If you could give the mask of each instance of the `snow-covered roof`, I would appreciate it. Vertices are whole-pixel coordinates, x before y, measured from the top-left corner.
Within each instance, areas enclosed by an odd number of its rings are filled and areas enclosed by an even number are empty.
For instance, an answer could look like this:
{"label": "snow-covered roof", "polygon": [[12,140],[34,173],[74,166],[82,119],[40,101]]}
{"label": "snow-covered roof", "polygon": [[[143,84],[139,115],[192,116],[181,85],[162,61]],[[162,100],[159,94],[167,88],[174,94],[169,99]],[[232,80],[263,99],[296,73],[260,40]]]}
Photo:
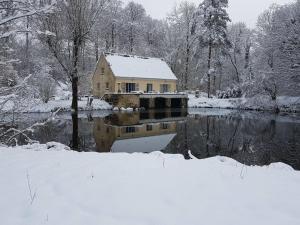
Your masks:
{"label": "snow-covered roof", "polygon": [[167,134],[169,135],[164,135],[148,137],[137,138],[131,139],[121,140],[117,140],[113,145],[111,149],[111,152],[121,152],[132,153],[138,151],[140,151],[144,153],[149,153],[151,152],[164,150],[168,145],[174,138],[177,134]]}
{"label": "snow-covered roof", "polygon": [[113,72],[116,77],[125,78],[134,78],[153,79],[174,80],[178,80],[174,74],[169,67],[166,62],[161,59],[157,58],[150,58],[135,56],[115,54],[105,54],[107,62],[109,63],[111,68]]}

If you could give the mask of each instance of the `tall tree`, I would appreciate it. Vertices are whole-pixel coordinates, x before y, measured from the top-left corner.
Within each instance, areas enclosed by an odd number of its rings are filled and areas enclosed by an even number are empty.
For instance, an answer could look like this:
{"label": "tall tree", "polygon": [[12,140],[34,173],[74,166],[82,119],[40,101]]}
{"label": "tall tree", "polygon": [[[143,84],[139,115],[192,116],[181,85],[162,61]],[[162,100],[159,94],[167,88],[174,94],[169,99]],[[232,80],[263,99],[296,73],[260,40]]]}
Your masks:
{"label": "tall tree", "polygon": [[169,28],[169,34],[168,39],[171,51],[168,57],[171,57],[171,61],[174,66],[173,70],[177,75],[180,81],[182,90],[188,90],[189,86],[189,80],[191,80],[192,64],[192,59],[194,52],[197,37],[193,31],[194,27],[195,20],[194,15],[196,10],[196,6],[192,3],[185,1],[178,6],[174,8],[173,12],[169,15],[167,20]]}
{"label": "tall tree", "polygon": [[200,35],[199,33],[200,44],[208,47],[207,68],[207,76],[208,80],[207,85],[207,91],[208,97],[210,97],[211,91],[211,76],[214,72],[214,69],[212,67],[212,63],[213,49],[217,47],[223,46],[230,45],[227,36],[227,23],[230,19],[226,10],[228,6],[228,0],[204,0],[199,6],[199,11],[198,13],[199,17],[198,21],[202,28]]}
{"label": "tall tree", "polygon": [[[89,0],[85,1],[77,0],[68,0],[64,1],[58,1],[57,9],[53,15],[47,18],[42,22],[42,26],[45,32],[43,34],[42,40],[44,40],[53,54],[56,58],[70,80],[72,84],[72,109],[74,113],[78,113],[78,66],[80,54],[80,50],[83,44],[98,18],[99,14],[104,7],[107,0]],[[70,55],[66,54],[66,49],[69,49]]]}
{"label": "tall tree", "polygon": [[230,25],[228,29],[228,37],[232,46],[231,47],[227,52],[227,55],[234,71],[230,74],[234,74],[233,79],[233,81],[239,84],[242,82],[243,77],[247,72],[249,68],[250,64],[250,52],[252,45],[252,39],[251,30],[247,28],[246,24],[242,23],[237,23]]}
{"label": "tall tree", "polygon": [[123,27],[126,33],[126,41],[128,44],[128,51],[130,54],[134,53],[135,47],[137,47],[138,41],[138,40],[141,36],[140,32],[142,27],[143,21],[145,17],[146,16],[144,7],[140,4],[130,1],[124,10],[124,22]]}

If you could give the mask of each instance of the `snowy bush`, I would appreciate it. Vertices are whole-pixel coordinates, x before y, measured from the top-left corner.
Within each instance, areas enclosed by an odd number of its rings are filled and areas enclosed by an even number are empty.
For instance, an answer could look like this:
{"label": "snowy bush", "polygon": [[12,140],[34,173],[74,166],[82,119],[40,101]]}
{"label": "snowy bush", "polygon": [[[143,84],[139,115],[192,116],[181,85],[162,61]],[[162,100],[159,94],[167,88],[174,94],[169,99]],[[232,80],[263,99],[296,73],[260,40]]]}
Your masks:
{"label": "snowy bush", "polygon": [[50,78],[42,78],[39,83],[39,87],[38,88],[39,92],[39,96],[41,100],[45,103],[49,103],[48,102],[53,95],[55,94],[56,90],[56,86],[54,80]]}
{"label": "snowy bush", "polygon": [[242,96],[242,90],[238,87],[233,87],[235,88],[228,89],[225,91],[218,91],[217,93],[217,97],[220,99],[237,98],[243,97]]}

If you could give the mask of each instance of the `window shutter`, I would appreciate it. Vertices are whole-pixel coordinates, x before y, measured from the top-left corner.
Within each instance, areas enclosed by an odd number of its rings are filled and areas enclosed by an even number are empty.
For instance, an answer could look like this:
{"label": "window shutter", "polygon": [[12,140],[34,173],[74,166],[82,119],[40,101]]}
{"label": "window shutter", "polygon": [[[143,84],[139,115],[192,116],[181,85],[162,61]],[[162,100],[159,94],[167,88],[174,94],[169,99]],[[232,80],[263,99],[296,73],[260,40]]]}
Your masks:
{"label": "window shutter", "polygon": [[160,93],[163,93],[163,84],[160,84]]}
{"label": "window shutter", "polygon": [[134,91],[139,91],[139,83],[136,83],[136,90]]}

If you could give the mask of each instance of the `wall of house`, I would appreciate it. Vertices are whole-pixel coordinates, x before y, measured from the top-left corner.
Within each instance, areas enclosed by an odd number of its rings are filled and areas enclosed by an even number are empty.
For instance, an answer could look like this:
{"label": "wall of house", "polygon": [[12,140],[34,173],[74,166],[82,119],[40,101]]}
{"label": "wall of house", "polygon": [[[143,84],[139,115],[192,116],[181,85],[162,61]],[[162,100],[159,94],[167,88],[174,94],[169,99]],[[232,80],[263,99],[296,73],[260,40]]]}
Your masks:
{"label": "wall of house", "polygon": [[102,55],[98,63],[94,74],[92,80],[92,92],[94,96],[99,97],[103,97],[104,94],[108,93],[112,93],[116,92],[115,89],[115,78],[104,56],[105,55]]}
{"label": "wall of house", "polygon": [[[155,136],[167,134],[175,134],[177,126],[176,122],[158,123],[152,124],[154,123],[148,124],[131,125],[125,126],[112,126],[105,123],[103,119],[96,119],[94,122],[94,136],[96,143],[96,148],[98,152],[110,152],[111,148],[116,140],[121,140],[125,139],[138,138]],[[128,127],[134,128],[133,132],[128,132]],[[148,129],[151,127],[153,129]]]}
{"label": "wall of house", "polygon": [[161,84],[167,84],[169,89],[168,92],[177,92],[177,81],[173,80],[158,80],[152,79],[154,80],[146,79],[128,79],[115,77],[107,61],[106,60],[104,55],[101,55],[94,74],[92,80],[92,94],[97,97],[102,97],[106,94],[111,93],[118,93],[120,90],[122,94],[126,92],[125,86],[126,88],[126,83],[133,83],[137,84],[138,91],[147,92],[147,84],[152,84],[154,92],[161,92]]}
{"label": "wall of house", "polygon": [[161,84],[165,84],[169,85],[169,92],[176,92],[177,90],[177,81],[173,80],[159,80],[141,79],[132,79],[116,78],[115,89],[118,93],[120,87],[120,89],[121,93],[125,92],[124,88],[124,84],[129,83],[134,83],[138,84],[138,91],[139,91],[147,92],[147,84],[152,84],[154,93],[155,92],[159,92],[161,91],[160,86]]}

